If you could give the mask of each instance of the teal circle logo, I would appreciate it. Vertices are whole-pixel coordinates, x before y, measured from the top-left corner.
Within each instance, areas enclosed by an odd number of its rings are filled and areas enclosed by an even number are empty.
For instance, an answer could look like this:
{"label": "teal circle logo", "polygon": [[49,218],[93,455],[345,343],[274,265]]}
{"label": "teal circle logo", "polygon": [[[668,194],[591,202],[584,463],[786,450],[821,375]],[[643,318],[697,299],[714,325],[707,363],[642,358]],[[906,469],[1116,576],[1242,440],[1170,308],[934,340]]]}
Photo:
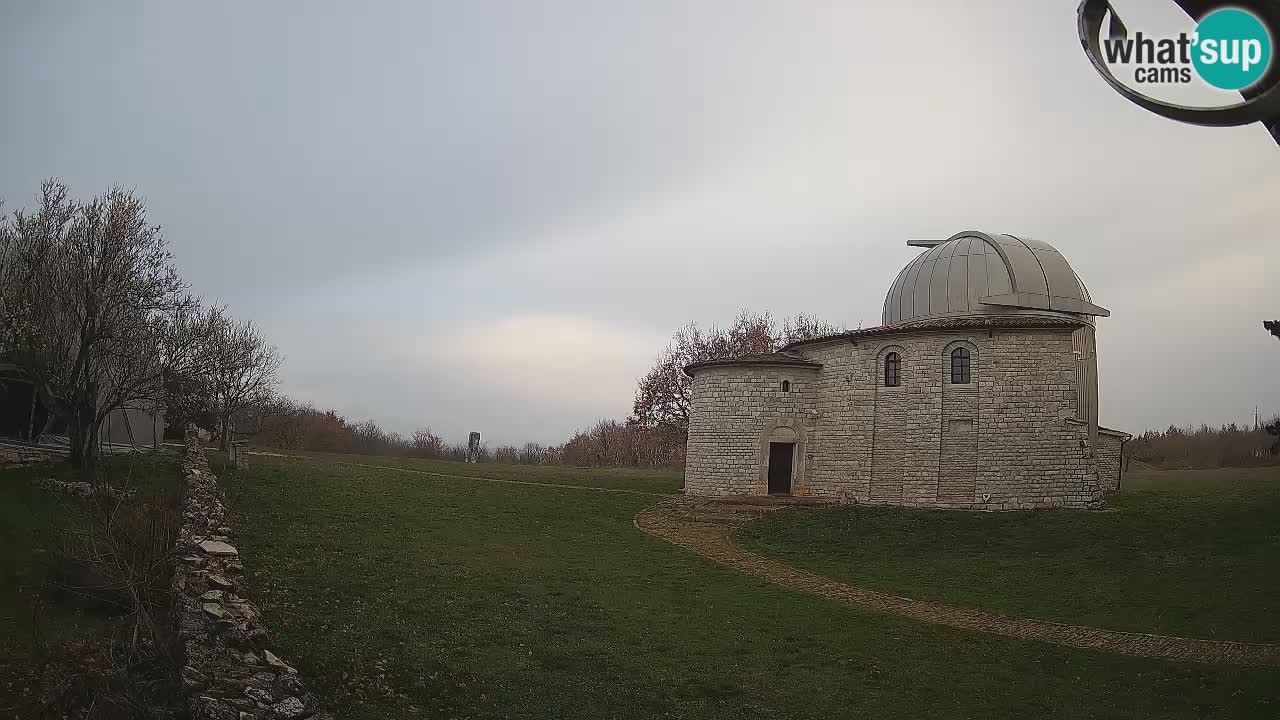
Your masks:
{"label": "teal circle logo", "polygon": [[1266,71],[1271,61],[1272,51],[1271,37],[1266,27],[1257,16],[1245,10],[1234,8],[1225,8],[1210,13],[1201,20],[1196,29],[1195,49],[1192,54],[1192,62],[1199,76],[1211,86],[1225,90],[1240,90],[1256,83]]}

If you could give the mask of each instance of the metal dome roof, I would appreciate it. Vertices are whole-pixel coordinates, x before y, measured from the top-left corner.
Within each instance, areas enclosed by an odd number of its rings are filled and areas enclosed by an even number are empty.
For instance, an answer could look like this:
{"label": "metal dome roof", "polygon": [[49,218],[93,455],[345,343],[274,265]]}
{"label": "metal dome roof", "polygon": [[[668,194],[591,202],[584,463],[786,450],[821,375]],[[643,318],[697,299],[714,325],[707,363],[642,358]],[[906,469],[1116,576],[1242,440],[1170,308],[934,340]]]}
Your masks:
{"label": "metal dome roof", "polygon": [[977,231],[963,231],[943,241],[909,241],[907,245],[930,248],[901,270],[888,292],[883,310],[883,324],[888,326],[935,318],[1001,315],[1032,315],[1067,316],[1092,324],[1092,316],[1109,316],[1109,311],[1092,303],[1088,291],[1062,254],[1045,242],[1003,234],[993,234]]}

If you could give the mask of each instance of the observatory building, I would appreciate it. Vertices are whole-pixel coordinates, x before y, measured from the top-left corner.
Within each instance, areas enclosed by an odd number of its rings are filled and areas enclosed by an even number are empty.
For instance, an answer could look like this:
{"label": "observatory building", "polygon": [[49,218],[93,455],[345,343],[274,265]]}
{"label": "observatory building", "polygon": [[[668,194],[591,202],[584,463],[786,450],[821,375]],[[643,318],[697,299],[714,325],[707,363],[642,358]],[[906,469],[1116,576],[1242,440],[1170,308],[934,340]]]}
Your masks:
{"label": "observatory building", "polygon": [[1129,435],[1099,426],[1095,320],[1110,313],[1096,304],[1063,255],[1045,242],[1003,234],[965,231],[946,240],[908,243],[926,249],[900,272],[886,293],[881,326],[793,343],[774,353],[696,363],[684,369],[693,379],[685,483],[686,494],[700,496],[777,494],[822,497],[860,503],[984,510],[1099,507],[1119,485],[1121,447]]}

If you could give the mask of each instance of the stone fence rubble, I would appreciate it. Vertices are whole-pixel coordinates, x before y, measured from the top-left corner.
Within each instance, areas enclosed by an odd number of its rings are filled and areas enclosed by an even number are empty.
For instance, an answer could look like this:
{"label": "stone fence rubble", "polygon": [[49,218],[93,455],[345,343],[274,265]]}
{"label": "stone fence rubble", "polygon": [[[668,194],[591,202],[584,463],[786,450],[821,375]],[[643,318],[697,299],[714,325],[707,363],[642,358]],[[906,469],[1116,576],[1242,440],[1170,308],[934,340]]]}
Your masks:
{"label": "stone fence rubble", "polygon": [[307,692],[296,671],[271,650],[270,636],[261,621],[257,607],[246,598],[244,568],[236,548],[231,543],[234,534],[228,523],[216,476],[212,473],[202,445],[194,433],[188,433],[182,468],[186,486],[178,544],[178,560],[172,584],[175,595],[175,621],[186,661],[181,673],[191,720],[333,720],[328,713],[321,711],[314,696]]}

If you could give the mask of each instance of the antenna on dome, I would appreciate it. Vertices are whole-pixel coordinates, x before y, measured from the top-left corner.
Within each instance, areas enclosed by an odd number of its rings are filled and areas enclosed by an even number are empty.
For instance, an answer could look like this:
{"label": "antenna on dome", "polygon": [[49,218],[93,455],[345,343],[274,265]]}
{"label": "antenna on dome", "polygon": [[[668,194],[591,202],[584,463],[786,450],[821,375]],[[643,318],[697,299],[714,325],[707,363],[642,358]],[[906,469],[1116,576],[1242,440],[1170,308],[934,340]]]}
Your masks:
{"label": "antenna on dome", "polygon": [[928,248],[938,246],[948,241],[945,239],[907,239],[907,245],[911,247],[924,247]]}

